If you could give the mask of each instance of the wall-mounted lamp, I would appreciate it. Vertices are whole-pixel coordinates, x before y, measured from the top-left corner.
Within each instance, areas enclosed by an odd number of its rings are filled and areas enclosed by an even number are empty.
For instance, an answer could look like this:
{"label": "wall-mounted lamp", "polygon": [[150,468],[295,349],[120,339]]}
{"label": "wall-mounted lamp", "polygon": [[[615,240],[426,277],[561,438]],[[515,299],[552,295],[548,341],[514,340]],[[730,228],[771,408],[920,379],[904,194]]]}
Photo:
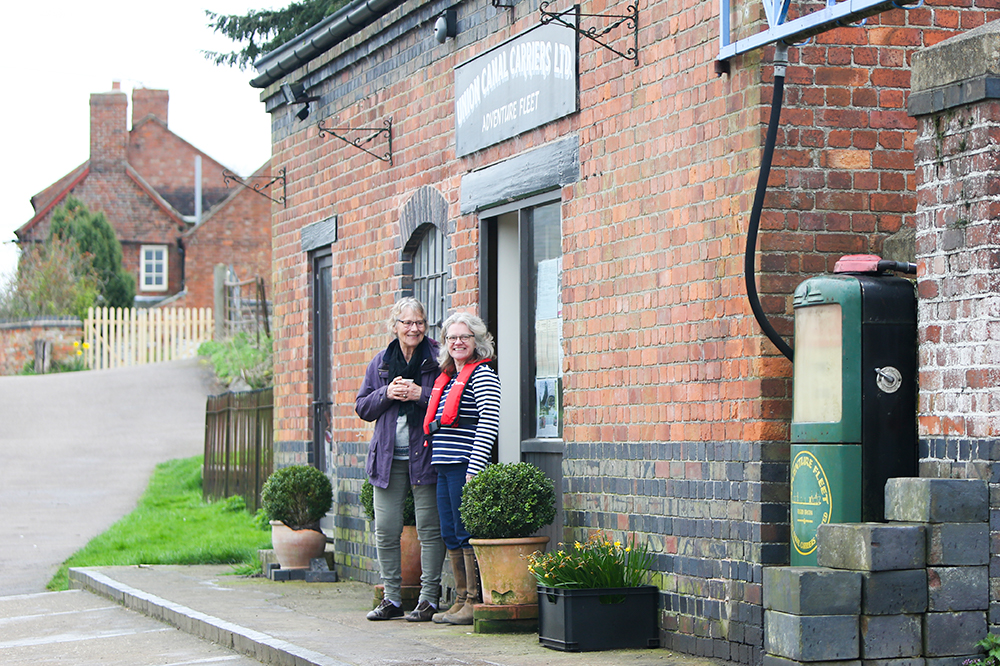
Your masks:
{"label": "wall-mounted lamp", "polygon": [[305,85],[301,82],[283,83],[280,87],[284,100],[288,105],[299,104],[304,104],[303,108],[295,114],[299,121],[305,120],[310,114],[309,103],[320,99],[319,97],[306,95],[305,90]]}
{"label": "wall-mounted lamp", "polygon": [[436,41],[443,44],[447,39],[456,37],[457,33],[457,13],[455,9],[446,9],[438,18],[435,23],[434,29],[434,33]]}

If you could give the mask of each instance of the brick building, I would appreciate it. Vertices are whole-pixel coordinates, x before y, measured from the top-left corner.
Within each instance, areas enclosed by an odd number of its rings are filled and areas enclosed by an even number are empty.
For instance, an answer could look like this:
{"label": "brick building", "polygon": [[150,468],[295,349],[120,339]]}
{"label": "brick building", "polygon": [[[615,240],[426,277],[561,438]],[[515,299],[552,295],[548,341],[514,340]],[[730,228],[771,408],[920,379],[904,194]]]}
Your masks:
{"label": "brick building", "polygon": [[[481,314],[496,337],[504,404],[498,458],[532,461],[557,480],[561,504],[553,541],[582,539],[596,529],[648,540],[655,550],[665,644],[674,650],[759,664],[763,639],[762,566],[788,563],[791,365],[760,332],[748,305],[742,269],[746,231],[763,145],[773,78],[770,48],[730,58],[728,73],[717,74],[719,3],[654,0],[640,6],[636,32],[622,24],[607,33],[604,45],[543,19],[536,0],[505,5],[389,0],[352,4],[257,63],[255,80],[272,118],[273,167],[287,169],[288,206],[274,211],[275,421],[276,463],[312,462],[332,474],[338,499],[333,525],[339,565],[347,575],[374,581],[373,549],[357,499],[371,429],[354,414],[354,398],[370,358],[389,342],[383,321],[396,298],[413,293],[427,303],[432,325],[458,309]],[[808,45],[791,48],[782,119],[758,245],[758,281],[763,307],[784,336],[792,335],[792,291],[807,277],[829,271],[844,253],[882,253],[895,243],[910,262],[916,204],[913,148],[916,122],[906,112],[912,53],[1000,16],[992,0],[942,1],[907,10],[895,9],[815,37]],[[748,4],[730,18],[734,35],[753,35],[764,21],[760,5]],[[601,2],[582,7],[589,14],[623,14],[626,8]],[[330,414],[314,414],[314,404],[331,401]],[[583,29],[601,19],[581,16]]]}
{"label": "brick building", "polygon": [[[103,211],[122,245],[124,267],[136,277],[138,304],[169,303],[176,306],[213,307],[213,265],[228,264],[242,280],[262,275],[270,286],[270,200],[242,187],[227,188],[222,177],[223,166],[168,129],[168,91],[137,88],[132,91],[131,131],[127,122],[128,99],[115,81],[111,92],[90,95],[90,159],[30,199],[36,214],[15,232],[20,244],[46,240],[52,211],[71,195],[81,200],[93,211]],[[270,168],[267,162],[254,176],[269,178]],[[200,169],[201,179],[198,184],[196,174]],[[200,205],[195,201],[200,190]]]}

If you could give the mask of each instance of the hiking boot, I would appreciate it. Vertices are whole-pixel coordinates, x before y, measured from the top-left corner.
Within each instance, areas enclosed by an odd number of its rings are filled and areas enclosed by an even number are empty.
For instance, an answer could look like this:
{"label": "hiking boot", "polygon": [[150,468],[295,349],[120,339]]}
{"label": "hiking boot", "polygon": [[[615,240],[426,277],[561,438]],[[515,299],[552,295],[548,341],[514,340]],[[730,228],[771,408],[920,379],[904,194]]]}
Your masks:
{"label": "hiking boot", "polygon": [[433,605],[426,601],[421,600],[413,611],[405,615],[405,619],[410,622],[425,622],[430,621],[437,610]]}
{"label": "hiking boot", "polygon": [[380,605],[366,615],[367,619],[371,621],[376,621],[387,620],[404,616],[402,608],[396,605],[388,599],[383,599]]}

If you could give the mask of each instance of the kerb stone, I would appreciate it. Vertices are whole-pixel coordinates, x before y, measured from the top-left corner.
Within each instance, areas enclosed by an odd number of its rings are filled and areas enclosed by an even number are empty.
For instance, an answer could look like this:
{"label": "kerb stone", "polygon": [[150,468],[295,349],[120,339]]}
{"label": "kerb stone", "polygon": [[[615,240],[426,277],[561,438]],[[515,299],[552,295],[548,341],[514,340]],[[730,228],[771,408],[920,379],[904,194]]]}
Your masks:
{"label": "kerb stone", "polygon": [[763,571],[763,603],[765,608],[795,615],[855,615],[861,612],[861,574],[853,571],[842,571],[819,567],[765,567]]}
{"label": "kerb stone", "polygon": [[858,615],[799,616],[766,609],[765,614],[765,652],[775,655],[801,661],[836,661],[857,659],[860,653]]}
{"label": "kerb stone", "polygon": [[862,600],[861,613],[865,615],[888,615],[922,613],[927,610],[927,575],[925,569],[868,572],[862,572]]}
{"label": "kerb stone", "polygon": [[986,522],[988,518],[988,487],[984,481],[971,479],[897,478],[888,480],[885,490],[885,516],[888,521],[931,523],[955,523]]}
{"label": "kerb stone", "polygon": [[877,523],[820,524],[817,533],[818,547],[817,564],[822,567],[863,571],[877,571],[919,569],[925,567],[926,557],[925,532],[923,525],[898,525]]}
{"label": "kerb stone", "polygon": [[882,615],[870,616],[862,615],[860,619],[861,655],[863,659],[894,659],[920,656],[922,648],[922,617],[918,614],[912,615]]}

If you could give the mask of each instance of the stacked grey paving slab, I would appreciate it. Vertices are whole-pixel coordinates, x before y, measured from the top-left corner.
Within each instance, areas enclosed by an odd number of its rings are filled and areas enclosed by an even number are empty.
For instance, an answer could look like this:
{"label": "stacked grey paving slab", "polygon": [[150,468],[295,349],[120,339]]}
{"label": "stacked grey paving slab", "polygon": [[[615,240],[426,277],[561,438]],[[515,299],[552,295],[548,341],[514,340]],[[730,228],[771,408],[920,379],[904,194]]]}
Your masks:
{"label": "stacked grey paving slab", "polygon": [[975,656],[975,643],[986,636],[989,599],[988,489],[986,482],[975,480],[902,478],[889,480],[886,486],[886,523],[827,524],[819,527],[817,567],[772,567],[764,569],[765,647],[764,666],[793,666],[799,664],[829,666],[956,666]]}

